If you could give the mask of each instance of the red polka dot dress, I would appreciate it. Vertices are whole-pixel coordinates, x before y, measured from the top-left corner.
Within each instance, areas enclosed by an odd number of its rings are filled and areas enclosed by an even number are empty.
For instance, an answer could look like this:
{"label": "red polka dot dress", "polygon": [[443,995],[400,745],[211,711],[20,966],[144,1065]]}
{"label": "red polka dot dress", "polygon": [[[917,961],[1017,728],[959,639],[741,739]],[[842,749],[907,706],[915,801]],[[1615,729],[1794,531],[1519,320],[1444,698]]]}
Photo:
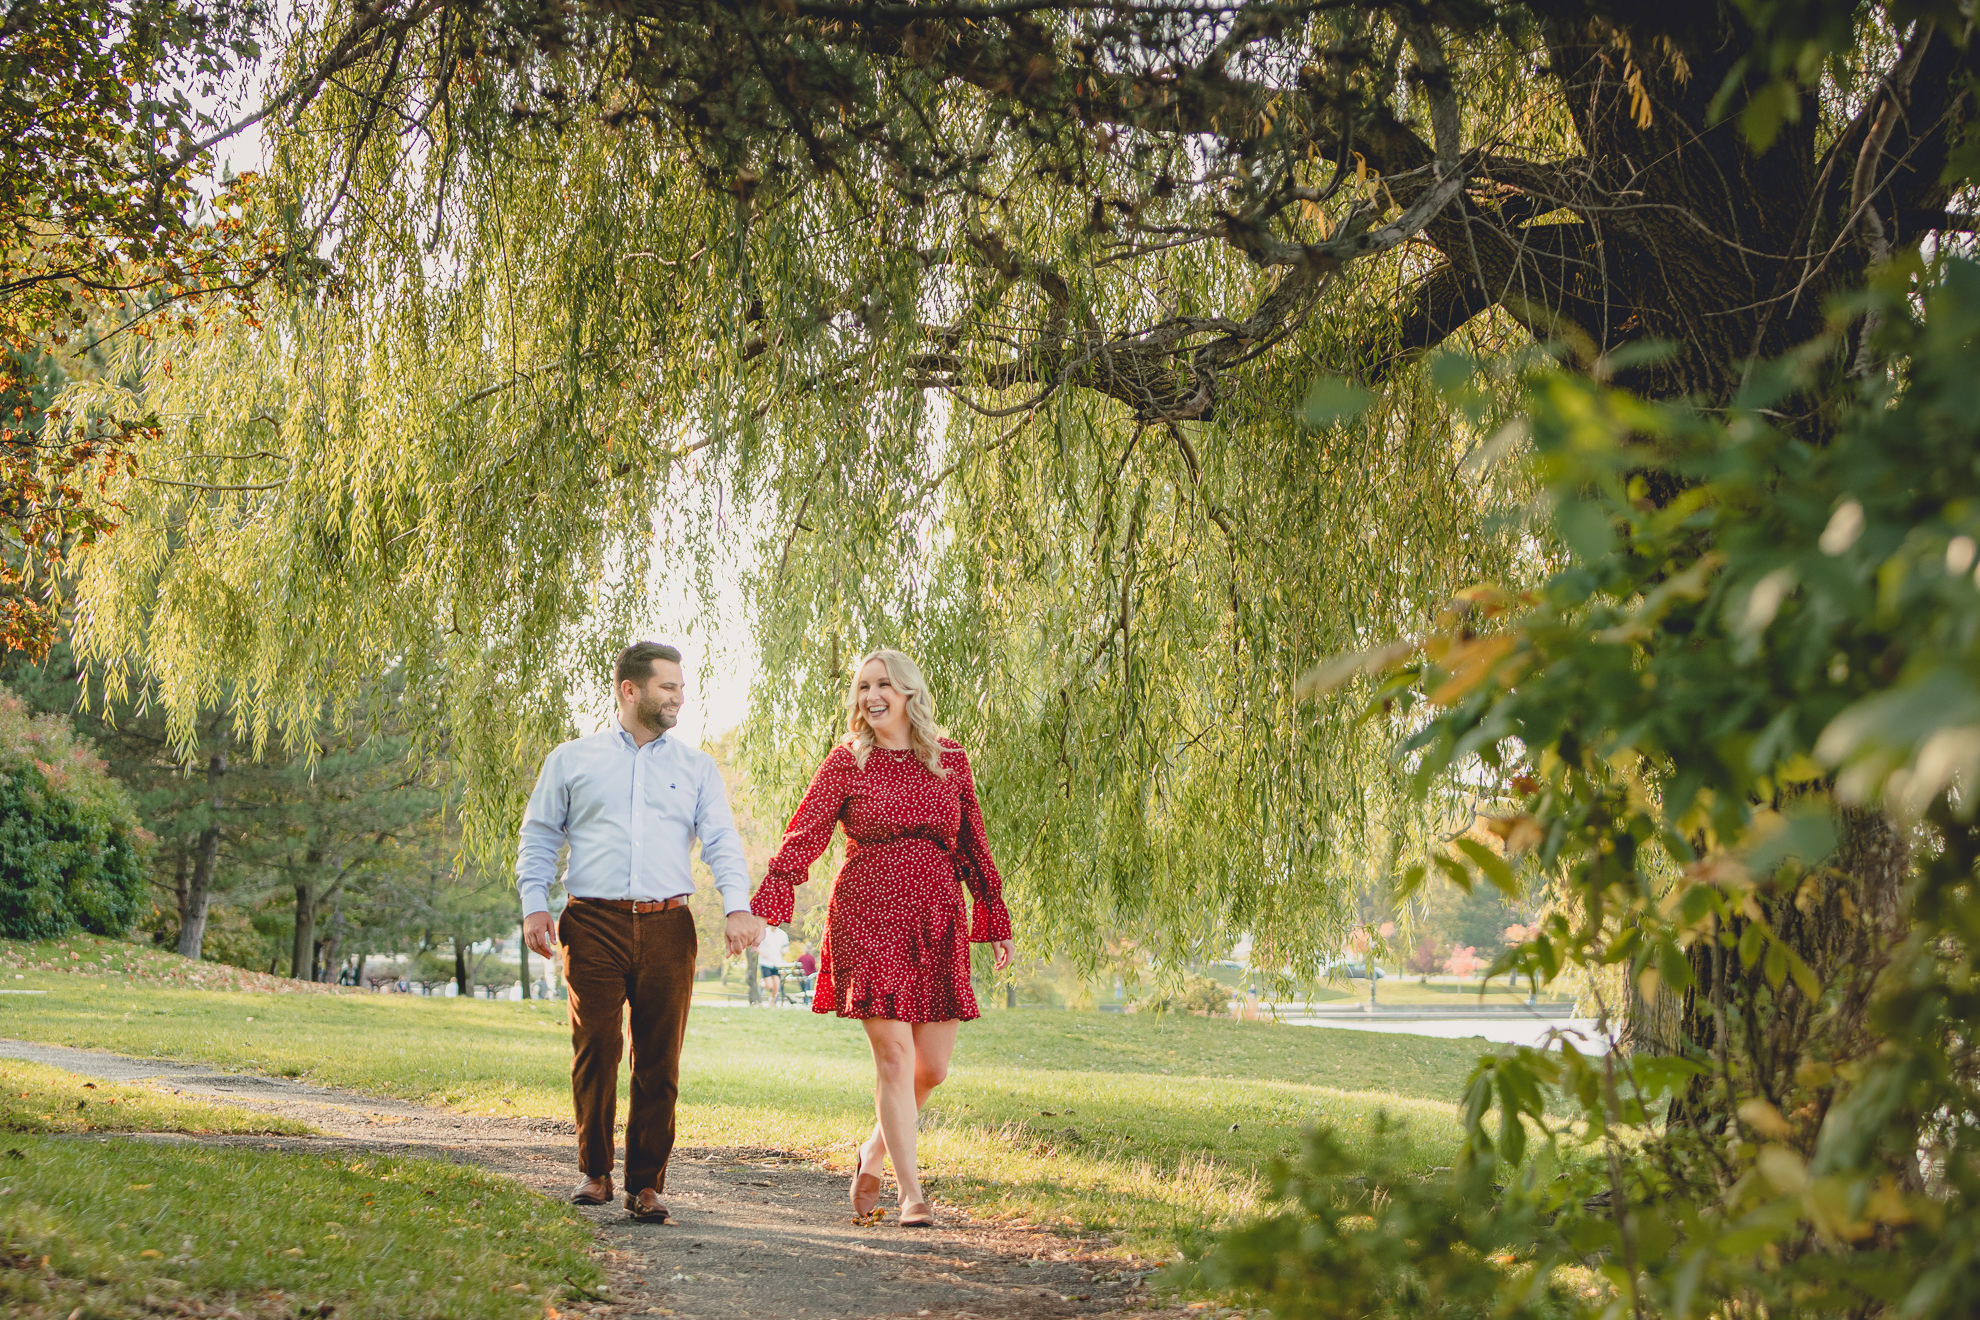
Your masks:
{"label": "red polka dot dress", "polygon": [[[975,1019],[980,1015],[970,983],[969,943],[1011,938],[1010,914],[1001,896],[1001,880],[989,851],[968,760],[960,745],[944,739],[941,761],[947,776],[936,776],[909,751],[872,748],[862,769],[850,748],[840,745],[825,759],[791,820],[751,910],[775,926],[792,918],[795,888],[829,844],[836,825],[843,825],[848,839],[845,861],[833,882],[814,996],[813,1011],[849,1018],[926,1022]],[[974,899],[973,913],[965,914],[964,886]]]}

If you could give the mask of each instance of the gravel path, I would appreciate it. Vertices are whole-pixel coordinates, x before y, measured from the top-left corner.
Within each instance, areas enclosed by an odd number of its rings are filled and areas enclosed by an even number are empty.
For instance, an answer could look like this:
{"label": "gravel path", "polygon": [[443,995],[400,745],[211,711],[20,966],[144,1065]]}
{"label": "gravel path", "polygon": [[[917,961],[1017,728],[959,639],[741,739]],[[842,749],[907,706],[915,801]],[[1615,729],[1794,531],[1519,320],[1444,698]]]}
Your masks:
{"label": "gravel path", "polygon": [[[611,1284],[608,1300],[578,1303],[564,1312],[598,1316],[673,1315],[685,1320],[890,1320],[895,1317],[1154,1317],[1186,1313],[1148,1300],[1140,1284],[1149,1264],[1101,1254],[1108,1243],[976,1221],[938,1204],[941,1226],[931,1232],[903,1229],[855,1223],[845,1202],[845,1179],[792,1154],[759,1149],[683,1148],[673,1154],[666,1197],[675,1222],[664,1226],[633,1224],[617,1206],[588,1209]],[[576,1182],[571,1123],[472,1115],[289,1080],[54,1046],[0,1039],[0,1056],[49,1064],[93,1079],[150,1084],[175,1092],[275,1111],[315,1126],[323,1136],[179,1138],[293,1150],[352,1150],[442,1158],[478,1165],[561,1200]]]}

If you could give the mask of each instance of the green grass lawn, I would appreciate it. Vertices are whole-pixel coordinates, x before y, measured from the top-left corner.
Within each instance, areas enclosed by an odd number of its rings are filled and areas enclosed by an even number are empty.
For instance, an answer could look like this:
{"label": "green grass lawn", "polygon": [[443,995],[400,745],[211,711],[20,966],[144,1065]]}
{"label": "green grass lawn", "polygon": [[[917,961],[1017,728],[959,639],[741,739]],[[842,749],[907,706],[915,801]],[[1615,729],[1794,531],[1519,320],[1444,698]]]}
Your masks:
{"label": "green grass lawn", "polygon": [[20,1320],[234,1312],[259,1318],[338,1314],[351,1320],[443,1315],[468,1320],[526,1320],[577,1289],[593,1290],[601,1277],[588,1252],[589,1227],[575,1211],[527,1192],[507,1180],[434,1160],[333,1157],[133,1139],[129,1133],[309,1134],[307,1125],[245,1107],[173,1096],[141,1086],[91,1082],[56,1067],[0,1059],[0,1310]]}
{"label": "green grass lawn", "polygon": [[336,1316],[343,1320],[444,1316],[460,1320],[527,1320],[578,1288],[593,1289],[601,1277],[587,1250],[590,1226],[574,1211],[522,1190],[507,1179],[436,1161],[301,1155],[142,1141],[8,1135],[0,1162],[0,1311],[19,1319],[217,1313],[227,1307],[259,1317]]}
{"label": "green grass lawn", "polygon": [[316,1131],[305,1123],[239,1106],[214,1103],[165,1094],[145,1087],[90,1081],[56,1067],[0,1058],[0,1131],[41,1133],[146,1132],[307,1135]]}
{"label": "green grass lawn", "polygon": [[[1119,1231],[1132,1244],[1163,1249],[1258,1206],[1272,1157],[1293,1151],[1303,1128],[1322,1119],[1354,1139],[1383,1111],[1399,1120],[1404,1168],[1450,1164],[1457,1135],[1456,1097],[1483,1043],[1350,1033],[1233,1020],[1022,1010],[993,1012],[963,1029],[951,1080],[931,1102],[921,1153],[939,1196],[1030,1222]],[[88,940],[69,940],[65,949],[0,945],[0,979],[0,986],[47,990],[44,996],[0,998],[0,1035],[217,1064],[486,1112],[568,1118],[569,1040],[561,1003],[445,1000],[411,996],[267,994],[195,989],[134,978],[80,976],[68,968],[101,954]],[[680,1141],[687,1145],[769,1147],[847,1165],[854,1142],[871,1121],[871,1068],[858,1026],[800,1011],[700,1009],[692,1017],[683,1061]]]}

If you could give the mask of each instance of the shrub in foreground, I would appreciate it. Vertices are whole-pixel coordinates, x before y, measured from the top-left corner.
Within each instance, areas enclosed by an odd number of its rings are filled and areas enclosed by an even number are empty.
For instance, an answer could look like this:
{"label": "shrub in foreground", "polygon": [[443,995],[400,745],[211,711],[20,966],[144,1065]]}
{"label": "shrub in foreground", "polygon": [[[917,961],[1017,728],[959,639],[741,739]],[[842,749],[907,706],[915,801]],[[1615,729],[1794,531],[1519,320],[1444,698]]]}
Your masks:
{"label": "shrub in foreground", "polygon": [[[1480,1213],[1393,1181],[1370,1230],[1345,1231],[1334,1202],[1313,1200],[1233,1237],[1222,1277],[1282,1315],[1410,1315],[1413,1320],[1470,1320],[1481,1299],[1466,1265],[1524,1241],[1514,1258],[1542,1286],[1592,1268],[1601,1287],[1571,1303],[1584,1320],[1800,1317],[1841,1320],[1971,1320],[1980,1277],[1980,798],[1980,262],[1901,267],[1837,320],[1839,337],[1757,371],[1732,407],[1716,412],[1653,402],[1564,371],[1535,379],[1530,413],[1536,473],[1548,481],[1565,566],[1537,593],[1474,589],[1425,637],[1330,667],[1329,676],[1401,667],[1374,698],[1424,715],[1409,743],[1426,796],[1494,785],[1488,822],[1504,850],[1462,836],[1428,861],[1457,884],[1519,890],[1518,865],[1549,877],[1554,903],[1492,967],[1549,987],[1567,975],[1627,985],[1634,998],[1597,1004],[1637,1045],[1629,1055],[1512,1046],[1481,1062],[1465,1094],[1465,1145],[1453,1160]],[[1793,424],[1865,308],[1860,373],[1833,390],[1834,416],[1804,433]],[[1279,1279],[1331,1281],[1330,1309],[1297,1309]],[[1528,1294],[1509,1287],[1493,1313],[1518,1316]],[[1427,879],[1421,862],[1402,876],[1406,893]]]}
{"label": "shrub in foreground", "polygon": [[1183,1284],[1203,1283],[1263,1306],[1275,1320],[1527,1320],[1549,1320],[1574,1313],[1575,1294],[1554,1267],[1561,1262],[1559,1235],[1549,1230],[1572,1180],[1525,1179],[1518,1194],[1504,1195],[1483,1163],[1423,1178],[1404,1171],[1383,1152],[1401,1143],[1401,1126],[1383,1116],[1366,1144],[1372,1155],[1353,1152],[1324,1125],[1309,1132],[1300,1162],[1276,1167],[1272,1178],[1279,1209],[1226,1234]]}

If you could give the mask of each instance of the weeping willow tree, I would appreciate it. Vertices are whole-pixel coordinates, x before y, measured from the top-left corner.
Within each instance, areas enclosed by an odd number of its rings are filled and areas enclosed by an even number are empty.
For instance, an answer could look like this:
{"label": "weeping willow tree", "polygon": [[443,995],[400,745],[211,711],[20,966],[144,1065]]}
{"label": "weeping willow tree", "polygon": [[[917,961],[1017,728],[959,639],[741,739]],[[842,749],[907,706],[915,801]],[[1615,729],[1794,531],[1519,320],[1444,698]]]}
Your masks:
{"label": "weeping willow tree", "polygon": [[1544,552],[1502,514],[1526,496],[1495,475],[1511,398],[1487,377],[1439,391],[1440,354],[1484,361],[1537,342],[1646,395],[1723,401],[1748,363],[1808,338],[1830,296],[1909,243],[1963,225],[1945,168],[1970,109],[1965,19],[1913,6],[1678,3],[1641,15],[1574,3],[1435,6],[1269,2],[702,3],[493,7],[434,0],[296,6],[281,68],[246,112],[270,142],[266,190],[327,275],[226,334],[124,342],[118,380],[71,391],[79,413],[160,422],[104,489],[123,525],[79,567],[79,645],[111,671],[141,652],[178,727],[227,692],[252,737],[305,741],[321,716],[355,718],[364,675],[403,665],[469,780],[473,837],[498,848],[532,764],[644,607],[655,573],[685,575],[710,597],[740,564],[763,663],[746,746],[757,772],[792,786],[828,741],[850,659],[881,642],[922,654],[955,730],[975,747],[1023,918],[1050,943],[1092,950],[1103,931],[1175,959],[1250,929],[1268,960],[1296,966],[1339,942],[1349,892],[1439,827],[1404,807],[1385,721],[1302,703],[1298,678],[1323,656],[1410,631],[1450,592],[1484,576],[1516,584]]}

